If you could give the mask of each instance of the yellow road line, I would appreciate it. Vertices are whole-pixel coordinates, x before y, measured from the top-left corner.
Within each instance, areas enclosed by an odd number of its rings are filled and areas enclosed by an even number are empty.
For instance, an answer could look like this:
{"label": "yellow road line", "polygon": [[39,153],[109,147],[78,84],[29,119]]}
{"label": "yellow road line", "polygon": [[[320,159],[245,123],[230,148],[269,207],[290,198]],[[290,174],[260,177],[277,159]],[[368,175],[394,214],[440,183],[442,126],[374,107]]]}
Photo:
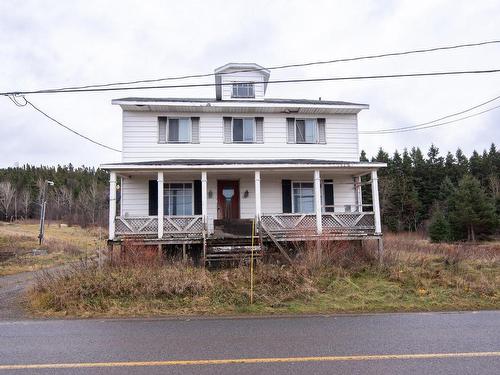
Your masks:
{"label": "yellow road line", "polygon": [[394,354],[372,355],[329,356],[265,358],[246,358],[224,359],[177,360],[155,361],[105,362],[73,363],[37,364],[22,364],[0,365],[0,370],[33,369],[55,369],[78,368],[115,367],[136,367],[159,366],[211,365],[238,364],[256,364],[279,363],[308,362],[350,361],[391,360],[432,359],[455,358],[494,357],[500,357],[500,352],[465,352],[463,353],[435,353],[413,354]]}

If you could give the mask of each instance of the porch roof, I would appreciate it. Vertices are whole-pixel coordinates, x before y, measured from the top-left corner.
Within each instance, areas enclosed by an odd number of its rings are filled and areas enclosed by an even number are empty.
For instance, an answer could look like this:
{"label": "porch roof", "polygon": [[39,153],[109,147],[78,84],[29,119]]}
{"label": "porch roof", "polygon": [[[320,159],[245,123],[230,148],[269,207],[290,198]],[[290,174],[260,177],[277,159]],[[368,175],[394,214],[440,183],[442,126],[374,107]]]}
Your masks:
{"label": "porch roof", "polygon": [[207,170],[220,169],[245,169],[249,170],[256,169],[311,169],[315,168],[342,169],[347,169],[361,172],[365,171],[367,172],[381,168],[386,167],[387,163],[326,160],[314,159],[170,159],[168,160],[131,162],[125,163],[114,163],[101,165],[102,169],[118,171],[171,170],[198,170],[203,169]]}

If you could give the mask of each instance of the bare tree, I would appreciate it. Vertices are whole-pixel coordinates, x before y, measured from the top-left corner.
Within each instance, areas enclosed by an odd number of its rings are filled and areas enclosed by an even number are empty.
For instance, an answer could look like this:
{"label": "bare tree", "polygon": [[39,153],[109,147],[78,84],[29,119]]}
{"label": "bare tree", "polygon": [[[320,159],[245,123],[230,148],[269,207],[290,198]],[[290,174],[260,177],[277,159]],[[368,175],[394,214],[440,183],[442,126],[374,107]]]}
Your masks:
{"label": "bare tree", "polygon": [[27,219],[29,214],[29,210],[31,202],[31,193],[29,189],[30,188],[24,188],[20,193],[20,198],[22,207],[24,214],[24,218]]}
{"label": "bare tree", "polygon": [[5,215],[5,219],[7,220],[8,218],[10,207],[15,194],[15,189],[9,181],[3,181],[5,182],[0,182],[0,206],[2,209]]}
{"label": "bare tree", "polygon": [[58,191],[61,198],[64,206],[65,208],[65,212],[63,213],[63,217],[65,217],[71,221],[72,219],[74,202],[74,198],[72,192],[68,187],[64,186],[61,186]]}

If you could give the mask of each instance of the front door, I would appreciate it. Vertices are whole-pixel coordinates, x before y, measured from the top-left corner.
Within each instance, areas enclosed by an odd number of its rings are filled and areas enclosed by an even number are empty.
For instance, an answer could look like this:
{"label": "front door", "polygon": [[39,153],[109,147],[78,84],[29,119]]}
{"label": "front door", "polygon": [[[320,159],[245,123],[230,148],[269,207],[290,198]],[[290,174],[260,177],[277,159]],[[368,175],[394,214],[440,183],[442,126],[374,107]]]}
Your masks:
{"label": "front door", "polygon": [[240,202],[239,185],[239,181],[235,180],[218,180],[217,191],[218,202],[217,209],[217,218],[222,220],[240,219]]}

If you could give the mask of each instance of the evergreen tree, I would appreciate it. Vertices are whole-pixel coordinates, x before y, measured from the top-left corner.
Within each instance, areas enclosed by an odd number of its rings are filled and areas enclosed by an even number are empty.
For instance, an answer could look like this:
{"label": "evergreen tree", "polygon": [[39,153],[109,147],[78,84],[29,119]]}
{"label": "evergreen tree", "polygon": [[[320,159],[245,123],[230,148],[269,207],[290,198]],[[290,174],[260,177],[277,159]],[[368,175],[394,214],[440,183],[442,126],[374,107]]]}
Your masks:
{"label": "evergreen tree", "polygon": [[441,208],[437,207],[434,211],[431,220],[429,228],[429,236],[432,242],[445,242],[450,240],[450,225],[445,216]]}
{"label": "evergreen tree", "polygon": [[450,197],[448,211],[449,209],[449,218],[454,238],[457,239],[465,239],[475,241],[478,235],[491,233],[497,229],[498,219],[492,197],[488,196],[478,180],[472,176],[466,175],[461,180],[454,194]]}
{"label": "evergreen tree", "polygon": [[363,162],[368,162],[369,160],[366,155],[366,152],[363,150],[362,149],[360,156],[360,161]]}

